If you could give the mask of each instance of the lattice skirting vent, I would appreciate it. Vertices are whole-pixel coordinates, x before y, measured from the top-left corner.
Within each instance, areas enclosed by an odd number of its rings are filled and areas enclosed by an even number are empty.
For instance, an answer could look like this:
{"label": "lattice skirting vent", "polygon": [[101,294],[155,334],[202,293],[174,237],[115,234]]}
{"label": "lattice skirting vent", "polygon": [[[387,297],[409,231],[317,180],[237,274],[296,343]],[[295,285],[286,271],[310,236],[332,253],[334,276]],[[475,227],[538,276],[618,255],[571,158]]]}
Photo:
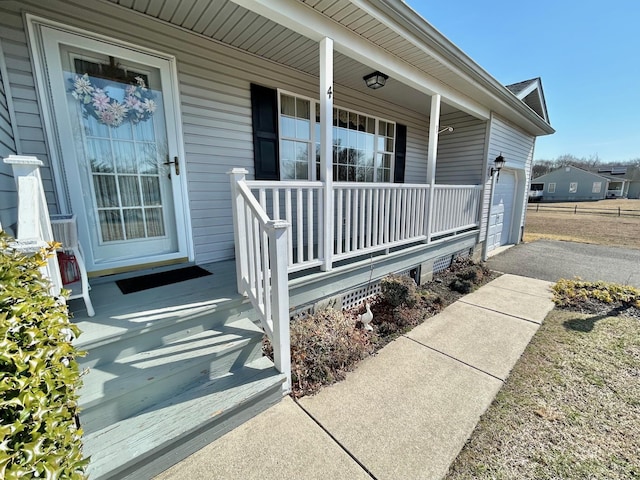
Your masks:
{"label": "lattice skirting vent", "polygon": [[357,307],[370,298],[381,293],[380,281],[378,281],[366,286],[366,285],[355,290],[343,294],[342,305],[342,310],[348,310]]}
{"label": "lattice skirting vent", "polygon": [[472,253],[472,249],[465,249],[450,255],[446,255],[438,258],[434,260],[433,273],[437,273],[442,271],[450,267],[452,263],[455,258],[468,258]]}
{"label": "lattice skirting vent", "polygon": [[451,255],[446,255],[438,258],[434,260],[433,269],[433,273],[437,273],[442,271],[450,267],[454,256],[450,254]]}

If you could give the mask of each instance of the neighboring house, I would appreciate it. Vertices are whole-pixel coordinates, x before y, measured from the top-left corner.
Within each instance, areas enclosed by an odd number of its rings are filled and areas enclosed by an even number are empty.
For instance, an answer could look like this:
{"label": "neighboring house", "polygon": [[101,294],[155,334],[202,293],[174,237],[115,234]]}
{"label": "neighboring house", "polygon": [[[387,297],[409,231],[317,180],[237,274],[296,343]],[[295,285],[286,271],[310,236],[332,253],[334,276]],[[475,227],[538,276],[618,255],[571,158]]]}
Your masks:
{"label": "neighboring house", "polygon": [[[83,304],[72,303],[75,320],[84,332],[77,345],[90,353],[80,363],[89,370],[81,396],[81,417],[92,478],[150,477],[279,399],[289,386],[288,315],[327,302],[348,305],[369,294],[380,277],[393,272],[410,272],[418,280],[447,265],[455,254],[481,254],[521,239],[535,138],[552,133],[539,79],[505,88],[401,0],[306,2],[295,0],[168,0],[161,2],[86,0],[82,2],[24,0],[0,2],[0,156],[36,156],[42,163],[43,202],[52,214],[75,214],[97,316],[89,318]],[[0,163],[0,223],[14,234],[38,231],[47,239],[46,215],[25,211],[29,198],[13,184],[35,185],[21,179],[38,174],[28,159],[12,157],[13,167]],[[123,295],[113,281],[196,263],[213,275]],[[261,357],[263,328],[273,341],[275,363]],[[497,179],[490,169],[500,154],[507,160]],[[42,219],[29,227],[27,218]]]}
{"label": "neighboring house", "polygon": [[538,201],[548,202],[561,201],[580,201],[599,200],[607,198],[640,198],[640,180],[633,180],[634,171],[627,174],[627,167],[614,167],[602,168],[597,171],[589,171],[573,166],[567,165],[533,179],[530,186],[530,197],[535,196]]}
{"label": "neighboring house", "polygon": [[612,167],[601,167],[597,169],[598,173],[608,178],[610,182],[608,194],[608,198],[616,198],[623,197],[633,199],[640,199],[640,167],[634,166],[616,166]]}
{"label": "neighboring house", "polygon": [[542,191],[542,202],[567,201],[579,201],[598,200],[606,198],[609,184],[609,179],[602,175],[584,170],[580,168],[572,166],[564,166],[532,180],[531,185],[531,190]]}

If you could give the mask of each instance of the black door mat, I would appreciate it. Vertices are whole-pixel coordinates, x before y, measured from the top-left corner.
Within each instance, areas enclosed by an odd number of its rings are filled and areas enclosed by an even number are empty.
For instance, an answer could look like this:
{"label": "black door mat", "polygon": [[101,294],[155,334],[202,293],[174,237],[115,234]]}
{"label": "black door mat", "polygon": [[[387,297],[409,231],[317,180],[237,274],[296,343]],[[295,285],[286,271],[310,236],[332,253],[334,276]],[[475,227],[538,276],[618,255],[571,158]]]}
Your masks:
{"label": "black door mat", "polygon": [[184,268],[126,279],[115,281],[123,294],[128,294],[158,287],[180,282],[205,276],[211,275],[212,273],[198,266],[192,266]]}

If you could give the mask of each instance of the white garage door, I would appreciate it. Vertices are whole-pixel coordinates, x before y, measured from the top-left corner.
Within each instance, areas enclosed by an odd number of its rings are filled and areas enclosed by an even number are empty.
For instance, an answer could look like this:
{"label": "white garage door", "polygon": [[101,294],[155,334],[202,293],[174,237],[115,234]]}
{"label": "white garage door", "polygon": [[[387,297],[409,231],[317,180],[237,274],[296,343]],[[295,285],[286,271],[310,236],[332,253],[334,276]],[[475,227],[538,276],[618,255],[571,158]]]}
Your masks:
{"label": "white garage door", "polygon": [[516,175],[514,171],[502,170],[500,173],[499,179],[495,186],[492,210],[492,214],[489,247],[490,250],[499,246],[507,244],[511,242],[510,235],[513,219],[514,200],[516,188]]}

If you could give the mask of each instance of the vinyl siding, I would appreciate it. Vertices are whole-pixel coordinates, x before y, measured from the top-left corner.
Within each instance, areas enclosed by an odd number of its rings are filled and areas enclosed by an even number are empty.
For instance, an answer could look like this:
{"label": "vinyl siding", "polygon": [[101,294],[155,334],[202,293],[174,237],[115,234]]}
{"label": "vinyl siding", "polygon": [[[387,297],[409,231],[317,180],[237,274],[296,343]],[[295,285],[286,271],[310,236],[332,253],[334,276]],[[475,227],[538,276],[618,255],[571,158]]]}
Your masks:
{"label": "vinyl siding", "polygon": [[458,112],[440,116],[440,127],[450,126],[454,128],[454,132],[444,132],[439,135],[439,139],[436,166],[436,183],[443,184],[476,185],[482,182],[486,133],[486,122],[475,118],[463,112]]}
{"label": "vinyl siding", "polygon": [[[177,62],[189,201],[196,263],[202,263],[232,258],[234,254],[228,171],[237,166],[250,170],[249,178],[253,178],[253,155],[249,84],[253,82],[317,99],[318,79],[303,73],[243,52],[107,3],[93,0],[64,2],[57,0],[42,2],[30,0],[21,2],[0,2],[0,35],[8,37],[11,58],[10,81],[14,94],[22,149],[25,154],[35,154],[48,165],[43,170],[48,196],[55,199],[42,123],[40,119],[22,19],[19,9],[120,40],[176,56]],[[423,182],[426,178],[428,111],[424,116],[336,84],[334,104],[408,125],[406,181]]]}
{"label": "vinyl siding", "polygon": [[[488,151],[487,156],[488,166],[492,165],[495,158],[502,153],[506,160],[505,168],[515,171],[517,177],[516,196],[513,203],[517,216],[514,216],[512,221],[513,231],[518,230],[523,226],[526,212],[526,205],[530,180],[531,167],[533,160],[535,137],[523,131],[497,116],[493,115],[491,120]],[[480,237],[481,241],[485,239],[490,196],[491,181],[487,179],[485,183],[483,202],[483,210]],[[511,241],[515,242],[519,239],[512,236]]]}
{"label": "vinyl siding", "polygon": [[10,165],[7,165],[1,160],[9,155],[17,153],[12,122],[12,114],[10,110],[10,100],[8,97],[5,74],[6,70],[6,65],[1,40],[0,43],[0,223],[4,229],[15,235],[14,226],[17,221],[17,195]]}

